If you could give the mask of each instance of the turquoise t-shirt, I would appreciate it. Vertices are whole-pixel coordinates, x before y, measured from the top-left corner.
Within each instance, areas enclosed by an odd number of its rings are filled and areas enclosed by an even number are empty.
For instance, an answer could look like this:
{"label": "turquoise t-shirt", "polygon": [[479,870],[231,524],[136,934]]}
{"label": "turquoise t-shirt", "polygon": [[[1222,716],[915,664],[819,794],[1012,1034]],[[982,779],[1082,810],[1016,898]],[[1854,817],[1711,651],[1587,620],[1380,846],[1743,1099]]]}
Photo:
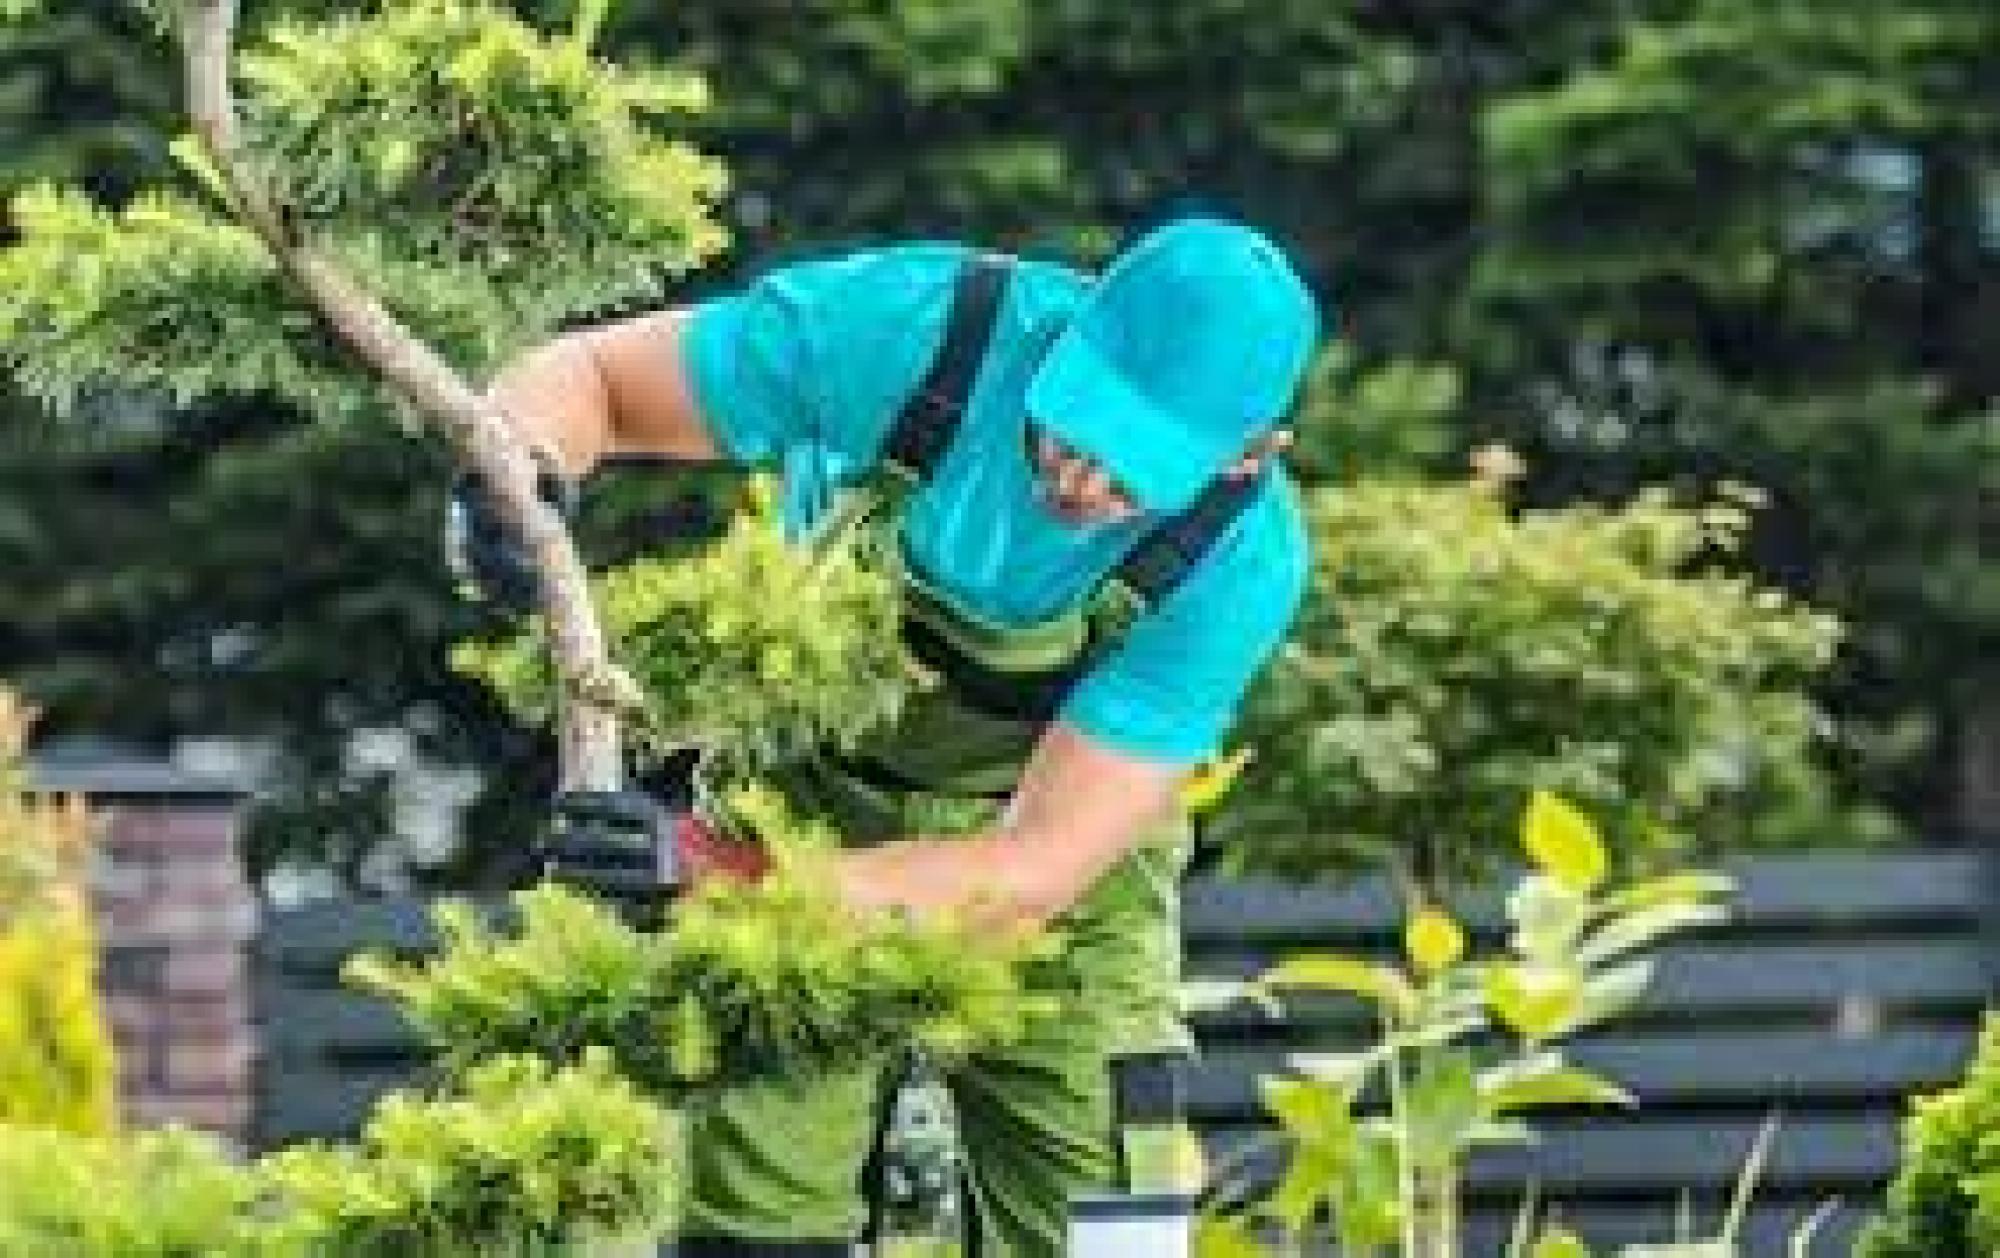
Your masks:
{"label": "turquoise t-shirt", "polygon": [[[940,342],[964,246],[914,243],[785,267],[695,310],[684,353],[696,402],[723,451],[740,462],[782,468],[787,524],[801,530],[828,505],[834,492],[868,477],[895,416],[926,370]],[[1155,519],[1078,527],[1059,520],[1041,504],[1027,450],[1024,395],[1050,334],[1083,297],[1086,277],[1062,266],[1026,261],[1017,266],[958,435],[946,457],[905,505],[901,540],[908,562],[924,583],[973,616],[1008,625],[1026,625],[1058,615],[1085,600]],[[1061,717],[1095,740],[1130,755],[1173,766],[1193,763],[1217,751],[1251,678],[1282,638],[1302,595],[1308,568],[1307,540],[1295,488],[1281,470],[1270,469],[1253,501],[1181,586],[1139,620],[1069,693]]]}

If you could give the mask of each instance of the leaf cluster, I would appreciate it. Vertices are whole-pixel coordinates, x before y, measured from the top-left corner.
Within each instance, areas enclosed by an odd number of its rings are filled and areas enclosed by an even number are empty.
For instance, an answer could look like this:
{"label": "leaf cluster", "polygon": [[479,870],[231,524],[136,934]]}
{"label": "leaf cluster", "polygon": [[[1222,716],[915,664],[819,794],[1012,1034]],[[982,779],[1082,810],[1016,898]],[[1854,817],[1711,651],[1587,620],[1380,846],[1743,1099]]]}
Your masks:
{"label": "leaf cluster", "polygon": [[0,1123],[32,1124],[80,1132],[99,1132],[112,1125],[116,1102],[116,1067],[110,1033],[97,993],[98,948],[84,886],[91,824],[79,800],[51,800],[30,795],[21,761],[31,714],[11,691],[0,687]]}
{"label": "leaf cluster", "polygon": [[1948,1258],[2000,1252],[2000,1012],[1989,1013],[1976,1049],[1962,1082],[1950,1089],[1914,1100],[1903,1130],[1903,1162],[1890,1186],[1884,1208],[1865,1230],[1855,1249],[1856,1258]]}
{"label": "leaf cluster", "polygon": [[317,319],[292,297],[261,244],[247,229],[221,222],[185,196],[161,190],[143,192],[118,211],[103,209],[82,193],[43,186],[20,192],[9,207],[23,239],[0,253],[0,352],[21,391],[60,416],[75,413],[97,392],[111,387],[154,392],[179,407],[211,395],[267,395],[285,399],[326,418],[347,418],[384,407],[384,394],[344,365]]}
{"label": "leaf cluster", "polygon": [[[593,58],[581,38],[545,35],[480,0],[386,0],[378,9],[317,20],[282,18],[240,55],[245,170],[272,192],[287,222],[460,368],[481,373],[585,311],[660,303],[667,282],[720,248],[723,236],[708,214],[725,181],[719,165],[655,131],[659,119],[699,108],[703,91],[686,74],[618,67]],[[111,211],[78,190],[33,186],[12,198],[19,241],[0,253],[0,364],[17,374],[25,393],[65,416],[102,390],[159,390],[177,408],[212,395],[275,396],[321,419],[380,413],[401,406],[336,350],[335,339],[289,289],[258,240],[230,220],[231,189],[191,140],[172,145],[191,190],[152,187]]]}
{"label": "leaf cluster", "polygon": [[721,191],[721,169],[682,143],[661,140],[648,129],[652,120],[699,111],[707,96],[700,81],[682,72],[614,64],[593,56],[582,31],[547,36],[484,0],[389,0],[373,13],[277,23],[238,62],[245,87],[244,130],[259,173],[302,221],[342,237],[366,236],[393,223],[398,252],[478,270],[505,287],[547,281],[540,252],[561,241],[566,267],[579,277],[690,263],[720,246],[718,232],[701,213],[700,201]]}
{"label": "leaf cluster", "polygon": [[261,1253],[251,1216],[255,1187],[212,1137],[179,1129],[138,1130],[117,1136],[84,1136],[49,1128],[0,1124],[0,1254],[13,1258],[58,1254],[71,1258],[245,1258]]}
{"label": "leaf cluster", "polygon": [[356,1146],[306,1145],[271,1154],[256,1168],[269,1211],[275,1216],[273,1249],[325,1258],[368,1258],[391,1253],[416,1258],[470,1258],[471,1254],[539,1258],[590,1251],[594,1241],[659,1231],[671,1210],[675,1148],[672,1118],[612,1070],[608,1055],[592,1051],[562,1070],[533,1058],[495,1058],[470,1069],[442,1098],[395,1093],[378,1105]]}
{"label": "leaf cluster", "polygon": [[0,929],[33,911],[71,904],[81,891],[90,830],[80,799],[53,800],[30,793],[23,761],[33,713],[14,691],[0,686]]}
{"label": "leaf cluster", "polygon": [[1608,821],[1643,854],[1670,855],[1717,808],[1805,776],[1816,712],[1800,690],[1833,656],[1834,623],[1720,564],[1734,552],[1748,517],[1740,502],[1682,508],[1664,491],[1647,491],[1626,505],[1515,512],[1493,479],[1433,485],[1381,481],[1308,492],[1314,594],[1246,712],[1245,735],[1261,750],[1249,782],[1218,828],[1258,839],[1238,844],[1237,860],[1302,875],[1385,860],[1444,877],[1491,870],[1501,850],[1495,843],[1534,790],[1558,791]]}
{"label": "leaf cluster", "polygon": [[349,980],[392,997],[451,1068],[504,1052],[568,1061],[592,1044],[609,1047],[622,1074],[653,1094],[670,1097],[748,1074],[777,1070],[809,1072],[917,1045],[945,1059],[1013,1041],[1056,1008],[1056,992],[1041,982],[1052,941],[1038,937],[999,940],[946,917],[904,921],[845,908],[807,863],[744,887],[713,879],[676,904],[666,928],[657,934],[637,931],[590,898],[548,883],[515,895],[516,929],[498,930],[466,903],[446,902],[435,911],[443,946],[435,957],[415,963],[363,955],[349,965]]}
{"label": "leaf cluster", "polygon": [[[1380,1032],[1376,1042],[1352,1052],[1293,1054],[1295,1075],[1262,1079],[1264,1101],[1277,1121],[1288,1160],[1277,1184],[1244,1214],[1219,1220],[1211,1230],[1226,1253],[1261,1254],[1248,1223],[1261,1219],[1277,1226],[1292,1245],[1323,1233],[1336,1239],[1343,1254],[1365,1255],[1401,1243],[1406,1253],[1456,1252],[1457,1188],[1464,1159],[1475,1147],[1532,1141],[1535,1134],[1517,1115],[1552,1106],[1634,1104],[1624,1087],[1570,1064],[1556,1042],[1631,1009],[1651,980],[1652,961],[1641,954],[1674,933],[1720,921],[1729,881],[1715,874],[1680,872],[1620,883],[1612,879],[1609,854],[1593,822],[1558,796],[1537,793],[1521,820],[1520,844],[1533,866],[1506,901],[1507,949],[1492,957],[1468,957],[1465,931],[1445,909],[1422,898],[1412,900],[1400,964],[1338,954],[1305,954],[1282,961],[1258,982],[1266,995],[1300,989],[1338,992],[1361,998],[1376,1010]],[[1363,1096],[1379,1087],[1387,1101],[1375,1113],[1362,1113]]]}
{"label": "leaf cluster", "polygon": [[0,1126],[0,1256],[62,1254],[71,1258],[376,1258],[387,1253],[422,1258],[544,1258],[590,1252],[597,1241],[658,1227],[670,1208],[675,1147],[671,1117],[613,1073],[602,1054],[590,1054],[560,1071],[534,1059],[496,1059],[468,1072],[449,1096],[390,1095],[370,1119],[357,1146],[300,1145],[246,1165],[235,1161],[213,1137],[173,1127],[90,1137],[26,1126]]}
{"label": "leaf cluster", "polygon": [[[718,773],[733,780],[818,746],[848,746],[893,721],[916,683],[904,662],[898,629],[901,603],[894,582],[857,547],[837,543],[814,552],[789,544],[776,520],[749,513],[738,518],[715,545],[693,556],[637,561],[592,578],[593,594],[614,657],[644,689],[649,705],[632,727],[635,738],[657,755],[686,744],[704,747]],[[517,717],[540,724],[552,720],[557,690],[546,650],[534,625],[509,640],[461,643],[452,656],[458,670],[488,682]]]}

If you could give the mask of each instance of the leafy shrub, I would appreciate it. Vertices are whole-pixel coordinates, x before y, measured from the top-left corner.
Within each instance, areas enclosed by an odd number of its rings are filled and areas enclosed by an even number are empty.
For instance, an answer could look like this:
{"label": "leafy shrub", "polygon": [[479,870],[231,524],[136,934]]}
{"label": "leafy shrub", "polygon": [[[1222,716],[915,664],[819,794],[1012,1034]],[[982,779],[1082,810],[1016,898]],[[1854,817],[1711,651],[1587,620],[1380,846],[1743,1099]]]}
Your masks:
{"label": "leafy shrub", "polygon": [[446,903],[435,910],[444,945],[436,957],[415,965],[366,955],[349,964],[349,979],[395,998],[420,1033],[458,1067],[496,1053],[527,1053],[565,1062],[591,1044],[609,1047],[621,1073],[656,1095],[671,1096],[742,1073],[843,1064],[913,1042],[944,1058],[1018,1038],[1033,1019],[1055,1012],[1055,995],[1032,989],[1034,965],[1050,948],[1046,939],[979,936],[948,920],[901,921],[846,909],[811,874],[784,869],[752,887],[710,882],[677,905],[669,926],[658,935],[633,930],[595,900],[549,884],[516,894],[518,933],[498,934],[468,904]]}
{"label": "leafy shrub", "polygon": [[[894,719],[910,690],[898,637],[899,598],[894,580],[865,560],[861,548],[835,541],[811,550],[788,544],[777,521],[746,513],[713,547],[692,556],[634,562],[593,579],[593,595],[614,655],[647,695],[648,707],[633,727],[634,736],[659,752],[681,744],[706,747],[718,777],[740,779],[775,761],[827,743],[847,745]],[[518,717],[535,722],[551,721],[556,694],[549,653],[533,630],[499,643],[464,643],[453,654],[456,667],[489,683]]]}
{"label": "leafy shrub", "polygon": [[257,1232],[249,1220],[256,1185],[211,1137],[180,1130],[140,1130],[116,1137],[79,1135],[52,1129],[0,1126],[0,1255],[17,1258],[61,1255],[66,1258],[243,1258],[259,1253]]}
{"label": "leafy shrub", "polygon": [[356,1147],[308,1145],[271,1154],[258,1168],[272,1217],[270,1244],[317,1258],[471,1258],[475,1255],[539,1256],[589,1252],[596,1242],[662,1229],[672,1204],[674,1149],[672,1118],[612,1071],[608,1055],[587,1051],[573,1067],[559,1071],[534,1058],[496,1058],[473,1067],[448,1097],[394,1094],[377,1106]]}
{"label": "leafy shrub", "polygon": [[1856,1258],[1963,1258],[2000,1253],[2000,1012],[1989,1013],[1975,1055],[1962,1082],[1954,1088],[1915,1100],[1903,1131],[1903,1164],[1889,1188],[1884,1212],[1870,1223],[1857,1244]]}
{"label": "leafy shrub", "polygon": [[[1604,844],[1589,819],[1555,796],[1536,795],[1521,824],[1522,845],[1535,866],[1507,899],[1507,952],[1490,958],[1468,958],[1465,932],[1441,905],[1413,902],[1404,933],[1407,965],[1336,954],[1307,954],[1287,959],[1259,983],[1268,993],[1301,988],[1346,992],[1367,1001],[1377,1012],[1378,1039],[1352,1052],[1294,1054],[1296,1076],[1263,1079],[1264,1101],[1278,1122],[1286,1163],[1278,1182],[1246,1211],[1210,1221],[1205,1244],[1214,1255],[1264,1255],[1253,1225],[1273,1224],[1292,1248],[1329,1236],[1344,1255],[1371,1255],[1393,1247],[1406,1258],[1457,1254],[1463,1160],[1477,1146],[1532,1141],[1534,1134],[1517,1115],[1547,1106],[1632,1104],[1624,1088],[1569,1064],[1557,1042],[1626,1011],[1649,984],[1653,964],[1642,952],[1672,932],[1722,919],[1719,897],[1731,884],[1718,875],[1685,871],[1614,885]],[[1363,1091],[1379,1088],[1387,1099],[1382,1112],[1362,1114]]]}
{"label": "leafy shrub", "polygon": [[722,237],[687,193],[710,197],[722,190],[722,170],[684,144],[661,140],[652,124],[659,116],[692,113],[706,102],[704,85],[682,70],[611,65],[590,55],[588,27],[547,35],[519,21],[505,6],[474,0],[410,0],[328,20],[280,20],[240,56],[245,138],[283,203],[317,226],[347,235],[377,232],[387,220],[408,225],[398,250],[473,265],[510,287],[547,261],[525,256],[553,241],[573,242],[565,267],[579,276],[625,274],[715,251]]}
{"label": "leafy shrub", "polygon": [[[461,368],[482,373],[586,311],[662,304],[671,278],[719,250],[724,234],[709,213],[725,182],[721,166],[658,134],[659,117],[699,109],[703,88],[680,71],[613,66],[590,56],[588,20],[569,32],[539,33],[500,6],[475,0],[411,0],[314,22],[285,16],[247,35],[238,60],[247,168],[270,183],[312,242]],[[180,405],[219,395],[281,400],[319,419],[385,418],[403,407],[380,382],[361,373],[299,299],[254,235],[181,191],[148,187],[114,213],[76,189],[36,186],[19,192],[7,213],[21,238],[0,253],[0,368],[57,415],[76,413],[100,390],[159,390]],[[172,147],[197,180],[216,181],[190,143]]]}
{"label": "leafy shrub", "polygon": [[314,1258],[471,1258],[582,1255],[607,1238],[657,1233],[671,1208],[675,1146],[670,1116],[612,1073],[604,1054],[583,1054],[577,1066],[559,1071],[534,1059],[496,1059],[473,1068],[448,1097],[394,1094],[379,1105],[356,1147],[306,1145],[241,1165],[212,1137],[179,1129],[141,1130],[108,1137],[0,1125],[0,1256],[10,1258]]}
{"label": "leafy shrub", "polygon": [[8,692],[0,689],[0,1123],[47,1125],[85,1133],[109,1129],[115,1118],[115,1059],[96,988],[97,958],[95,932],[82,886],[90,823],[76,802],[39,800],[28,795],[20,762],[28,727],[28,711]]}
{"label": "leafy shrub", "polygon": [[1660,862],[1689,853],[1695,833],[1729,833],[1717,808],[1811,786],[1807,757],[1816,715],[1800,688],[1833,654],[1835,624],[1742,577],[1709,569],[1737,549],[1747,518],[1739,504],[1686,509],[1653,491],[1622,507],[1513,512],[1500,489],[1505,476],[1491,474],[1463,485],[1370,483],[1314,490],[1307,502],[1315,546],[1313,596],[1246,713],[1243,739],[1258,748],[1245,785],[1215,823],[1237,863],[1303,876],[1395,862],[1450,876],[1489,872],[1505,846],[1496,842],[1535,789],[1568,796],[1626,839],[1634,860]]}

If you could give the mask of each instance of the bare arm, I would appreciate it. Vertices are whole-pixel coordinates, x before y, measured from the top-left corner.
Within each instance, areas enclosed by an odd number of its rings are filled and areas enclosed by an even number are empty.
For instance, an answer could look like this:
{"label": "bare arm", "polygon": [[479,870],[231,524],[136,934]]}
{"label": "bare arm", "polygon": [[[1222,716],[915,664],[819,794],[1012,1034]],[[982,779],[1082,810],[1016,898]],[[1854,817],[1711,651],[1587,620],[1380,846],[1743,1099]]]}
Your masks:
{"label": "bare arm", "polygon": [[531,443],[548,450],[573,477],[586,473],[606,454],[643,453],[693,460],[717,459],[721,453],[696,405],[683,366],[682,339],[687,313],[675,308],[569,332],[514,358],[490,382],[486,395]]}
{"label": "bare arm", "polygon": [[1075,903],[1093,883],[1135,845],[1148,826],[1175,807],[1177,788],[1186,771],[1141,761],[1101,745],[1067,724],[1055,724],[1043,735],[1002,822],[988,833],[961,839],[919,839],[843,854],[835,870],[843,898],[860,907],[902,906],[917,911],[962,907],[1003,924],[1043,924]]}

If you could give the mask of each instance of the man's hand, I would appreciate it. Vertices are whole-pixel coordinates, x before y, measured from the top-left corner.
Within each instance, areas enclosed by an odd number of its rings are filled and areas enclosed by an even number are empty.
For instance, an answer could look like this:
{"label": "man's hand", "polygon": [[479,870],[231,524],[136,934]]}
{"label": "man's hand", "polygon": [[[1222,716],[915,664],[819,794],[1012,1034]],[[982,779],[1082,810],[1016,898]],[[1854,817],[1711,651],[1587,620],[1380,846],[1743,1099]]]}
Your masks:
{"label": "man's hand", "polygon": [[1000,825],[981,835],[963,838],[902,842],[842,853],[835,870],[844,900],[860,908],[899,907],[913,911],[968,910],[996,926],[1045,924],[1073,905],[1101,875],[1132,849],[1152,824],[1172,813],[1185,770],[1141,761],[1096,742],[1073,727],[1059,721],[1043,734]]}
{"label": "man's hand", "polygon": [[[473,594],[515,614],[525,614],[541,605],[541,577],[525,544],[501,516],[493,495],[483,478],[468,473],[457,480],[449,502],[445,536],[446,561],[456,577]],[[557,468],[551,457],[536,446],[532,451],[537,467],[536,484],[538,495],[567,521],[574,519],[578,494],[574,483]]]}

